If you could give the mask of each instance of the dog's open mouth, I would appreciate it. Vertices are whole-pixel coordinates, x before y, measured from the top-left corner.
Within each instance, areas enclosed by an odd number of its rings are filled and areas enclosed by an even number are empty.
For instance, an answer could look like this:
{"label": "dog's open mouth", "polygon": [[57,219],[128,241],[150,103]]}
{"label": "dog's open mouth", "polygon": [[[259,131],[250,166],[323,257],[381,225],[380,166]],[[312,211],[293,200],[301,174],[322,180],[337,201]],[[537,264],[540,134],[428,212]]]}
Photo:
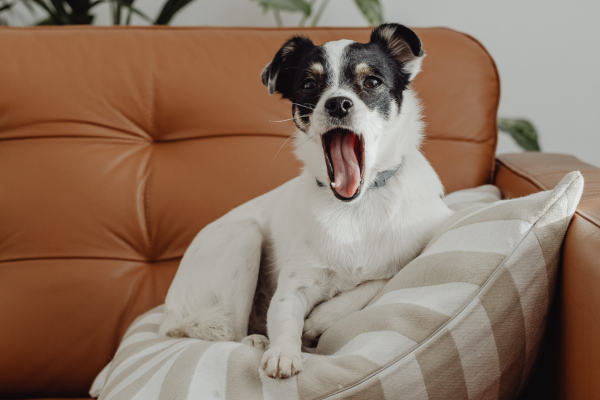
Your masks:
{"label": "dog's open mouth", "polygon": [[346,201],[352,200],[358,196],[362,187],[363,182],[364,162],[364,144],[362,138],[353,132],[345,129],[338,128],[330,131],[322,136],[322,141],[326,163],[332,189],[337,198]]}

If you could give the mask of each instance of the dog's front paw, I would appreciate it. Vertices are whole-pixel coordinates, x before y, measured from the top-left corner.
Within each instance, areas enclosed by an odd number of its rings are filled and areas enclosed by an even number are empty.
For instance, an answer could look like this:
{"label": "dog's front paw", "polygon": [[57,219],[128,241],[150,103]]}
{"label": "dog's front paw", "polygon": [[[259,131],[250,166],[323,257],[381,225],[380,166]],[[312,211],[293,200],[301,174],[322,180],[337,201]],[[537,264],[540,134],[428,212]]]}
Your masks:
{"label": "dog's front paw", "polygon": [[303,368],[303,363],[300,350],[291,350],[287,348],[279,346],[276,346],[269,349],[263,356],[261,362],[261,367],[267,376],[277,379],[285,379],[298,374]]}

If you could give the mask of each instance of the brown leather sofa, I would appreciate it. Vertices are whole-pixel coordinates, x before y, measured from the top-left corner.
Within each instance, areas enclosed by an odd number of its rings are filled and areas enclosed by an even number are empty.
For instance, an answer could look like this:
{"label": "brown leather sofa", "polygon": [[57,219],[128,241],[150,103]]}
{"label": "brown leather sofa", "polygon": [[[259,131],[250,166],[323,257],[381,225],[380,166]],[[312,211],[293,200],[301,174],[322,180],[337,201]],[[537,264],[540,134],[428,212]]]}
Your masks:
{"label": "brown leather sofa", "polygon": [[[294,131],[291,122],[270,122],[290,118],[290,104],[268,95],[258,76],[285,38],[297,30],[278,29],[154,28],[69,28],[0,28],[0,110],[0,398],[86,397],[93,378],[112,357],[127,326],[137,315],[163,302],[183,252],[199,229],[232,208],[286,181],[298,173],[299,166],[284,141]],[[494,158],[497,137],[496,118],[500,86],[495,65],[485,49],[473,38],[446,28],[418,29],[428,56],[415,85],[424,102],[428,135],[423,149],[449,191],[495,182],[507,198],[552,188],[568,170],[581,170],[586,180],[583,198],[565,240],[560,283],[545,348],[536,373],[522,397],[553,399],[600,399],[600,170],[568,156],[527,153]],[[306,31],[316,43],[342,38],[366,41],[370,30],[317,28]]]}

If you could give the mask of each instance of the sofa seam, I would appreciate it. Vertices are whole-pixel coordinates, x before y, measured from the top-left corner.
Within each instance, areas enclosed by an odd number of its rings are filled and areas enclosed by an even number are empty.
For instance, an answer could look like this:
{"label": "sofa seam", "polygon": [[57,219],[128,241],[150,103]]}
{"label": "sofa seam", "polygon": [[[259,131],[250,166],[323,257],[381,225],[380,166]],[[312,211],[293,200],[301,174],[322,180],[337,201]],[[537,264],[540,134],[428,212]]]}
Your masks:
{"label": "sofa seam", "polygon": [[[519,168],[515,165],[511,163],[504,160],[496,159],[497,162],[502,165],[508,170],[514,174],[535,186],[539,190],[551,190],[547,187],[540,182],[531,175]],[[588,211],[582,208],[579,204],[575,212],[577,214],[598,228],[600,228],[600,223],[593,219],[600,218],[593,214],[589,213]],[[600,198],[600,196],[595,196],[592,198]]]}
{"label": "sofa seam", "polygon": [[[168,143],[207,139],[211,139],[223,137],[262,137],[287,138],[288,135],[273,133],[217,133],[212,134],[186,138],[166,139],[142,140],[105,136],[76,136],[62,135],[40,136],[26,136],[20,137],[0,138],[0,144],[3,142],[25,140],[46,140],[57,139],[80,140],[99,140],[120,142],[125,144],[140,145]],[[489,145],[490,140],[476,140],[457,138],[439,137],[427,135],[424,140],[425,146],[428,142],[437,141],[444,141],[464,143],[470,143],[480,145]]]}
{"label": "sofa seam", "polygon": [[152,161],[152,154],[153,150],[151,148],[150,153],[148,160],[148,170],[144,190],[144,214],[145,232],[148,246],[146,254],[147,258],[150,262],[155,262],[155,257],[153,243],[150,226],[150,211],[149,213],[150,205],[150,192],[152,175],[152,169],[151,165]]}
{"label": "sofa seam", "polygon": [[463,138],[455,138],[439,137],[431,135],[426,133],[424,140],[425,145],[426,144],[428,140],[435,141],[443,141],[462,142],[466,142],[481,145],[486,144],[484,145],[494,144],[494,141],[492,139],[478,140],[469,139]]}
{"label": "sofa seam", "polygon": [[507,260],[514,254],[516,250],[530,234],[543,216],[550,210],[575,182],[577,180],[573,180],[554,201],[541,213],[535,222],[528,230],[526,234],[521,239],[517,245],[515,245],[511,251],[496,268],[480,288],[470,299],[467,303],[450,318],[422,342],[417,344],[410,350],[403,355],[398,359],[383,367],[362,380],[344,389],[321,398],[321,400],[325,400],[334,396],[339,395],[364,383],[400,362],[409,355],[414,353],[423,346],[432,340],[464,311],[488,286],[492,280],[499,272],[506,263]]}
{"label": "sofa seam", "polygon": [[172,257],[164,259],[155,260],[139,259],[132,259],[113,257],[100,257],[68,256],[62,257],[42,257],[20,258],[0,260],[0,266],[5,263],[22,262],[33,262],[37,261],[58,260],[79,260],[102,261],[128,262],[135,263],[150,264],[154,264],[179,260],[183,256]]}
{"label": "sofa seam", "polygon": [[503,160],[497,159],[497,161],[508,169],[515,174],[520,177],[528,181],[534,185],[538,190],[549,190],[549,188],[544,185],[536,179],[531,175],[515,166],[514,164],[511,164]]}
{"label": "sofa seam", "polygon": [[[126,130],[121,128],[108,126],[90,121],[84,121],[79,123],[121,133],[126,134],[131,137],[116,137],[96,135],[70,135],[66,134],[50,135],[45,136],[43,135],[19,136],[13,137],[0,137],[0,142],[5,141],[10,141],[32,139],[88,139],[110,139],[119,141],[123,141],[139,143],[148,143],[152,141],[147,139],[148,138],[141,137],[134,132]],[[13,127],[2,131],[4,132],[25,127],[33,124],[23,124],[17,127]]]}
{"label": "sofa seam", "polygon": [[590,216],[588,212],[586,210],[582,209],[577,209],[576,212],[579,216],[583,218],[595,226],[595,227],[600,229],[600,223],[599,223],[596,221],[594,221],[594,217]]}
{"label": "sofa seam", "polygon": [[[49,136],[34,136],[12,137],[0,138],[0,144],[3,142],[7,142],[23,140],[44,140],[59,139],[78,140],[82,139],[114,141],[119,142],[130,144],[140,144],[138,145],[153,143],[148,140],[140,140],[136,139],[115,137],[107,136],[99,136],[95,135],[91,136],[75,135],[51,135]],[[121,132],[126,132],[122,130],[116,129],[116,131]]]}
{"label": "sofa seam", "polygon": [[[170,143],[191,140],[211,139],[215,138],[226,137],[267,137],[284,138],[288,138],[289,135],[272,133],[225,133],[221,134],[217,133],[190,138],[180,138],[164,140],[156,140],[155,142],[156,144],[165,143]],[[425,145],[429,139],[429,141],[442,141],[463,142],[467,142],[475,144],[488,144],[489,140],[481,141],[472,140],[468,139],[454,138],[446,138],[426,136],[425,140]]]}
{"label": "sofa seam", "polygon": [[150,72],[149,87],[149,102],[148,107],[150,115],[150,125],[152,142],[150,146],[148,160],[148,167],[144,190],[144,214],[145,230],[148,248],[147,249],[147,257],[150,261],[154,261],[155,253],[154,255],[153,239],[151,234],[150,213],[150,194],[151,182],[153,174],[152,167],[155,138],[157,137],[156,116],[155,75],[155,60],[154,51],[152,51],[149,68]]}

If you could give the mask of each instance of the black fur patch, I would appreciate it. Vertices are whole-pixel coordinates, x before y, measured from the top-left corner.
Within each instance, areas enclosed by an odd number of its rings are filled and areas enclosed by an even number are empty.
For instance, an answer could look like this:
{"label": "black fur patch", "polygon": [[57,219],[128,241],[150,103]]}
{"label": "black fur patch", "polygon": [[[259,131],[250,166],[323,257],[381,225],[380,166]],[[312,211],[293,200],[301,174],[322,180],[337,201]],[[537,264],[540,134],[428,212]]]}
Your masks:
{"label": "black fur patch", "polygon": [[[396,102],[399,110],[402,99],[402,94],[409,84],[409,75],[404,71],[401,63],[396,60],[394,56],[377,45],[372,43],[365,44],[361,43],[353,43],[348,46],[344,55],[341,78],[343,82],[340,82],[342,87],[351,88],[370,110],[379,112],[389,119],[392,102]],[[365,64],[371,69],[372,73],[357,80],[356,66],[360,64]],[[363,81],[370,76],[380,79],[382,83],[378,88],[366,88]]]}
{"label": "black fur patch", "polygon": [[[282,98],[291,100],[293,104],[292,111],[294,118],[297,112],[303,125],[295,120],[296,125],[302,130],[310,123],[310,117],[325,87],[325,74],[314,74],[311,68],[315,63],[325,67],[324,48],[315,46],[311,40],[302,36],[294,36],[284,44],[268,67],[263,72],[262,79],[264,85],[269,86],[271,79],[276,79],[275,86],[275,91],[281,94]],[[317,82],[318,90],[307,94],[300,89],[305,80],[310,78]]]}

